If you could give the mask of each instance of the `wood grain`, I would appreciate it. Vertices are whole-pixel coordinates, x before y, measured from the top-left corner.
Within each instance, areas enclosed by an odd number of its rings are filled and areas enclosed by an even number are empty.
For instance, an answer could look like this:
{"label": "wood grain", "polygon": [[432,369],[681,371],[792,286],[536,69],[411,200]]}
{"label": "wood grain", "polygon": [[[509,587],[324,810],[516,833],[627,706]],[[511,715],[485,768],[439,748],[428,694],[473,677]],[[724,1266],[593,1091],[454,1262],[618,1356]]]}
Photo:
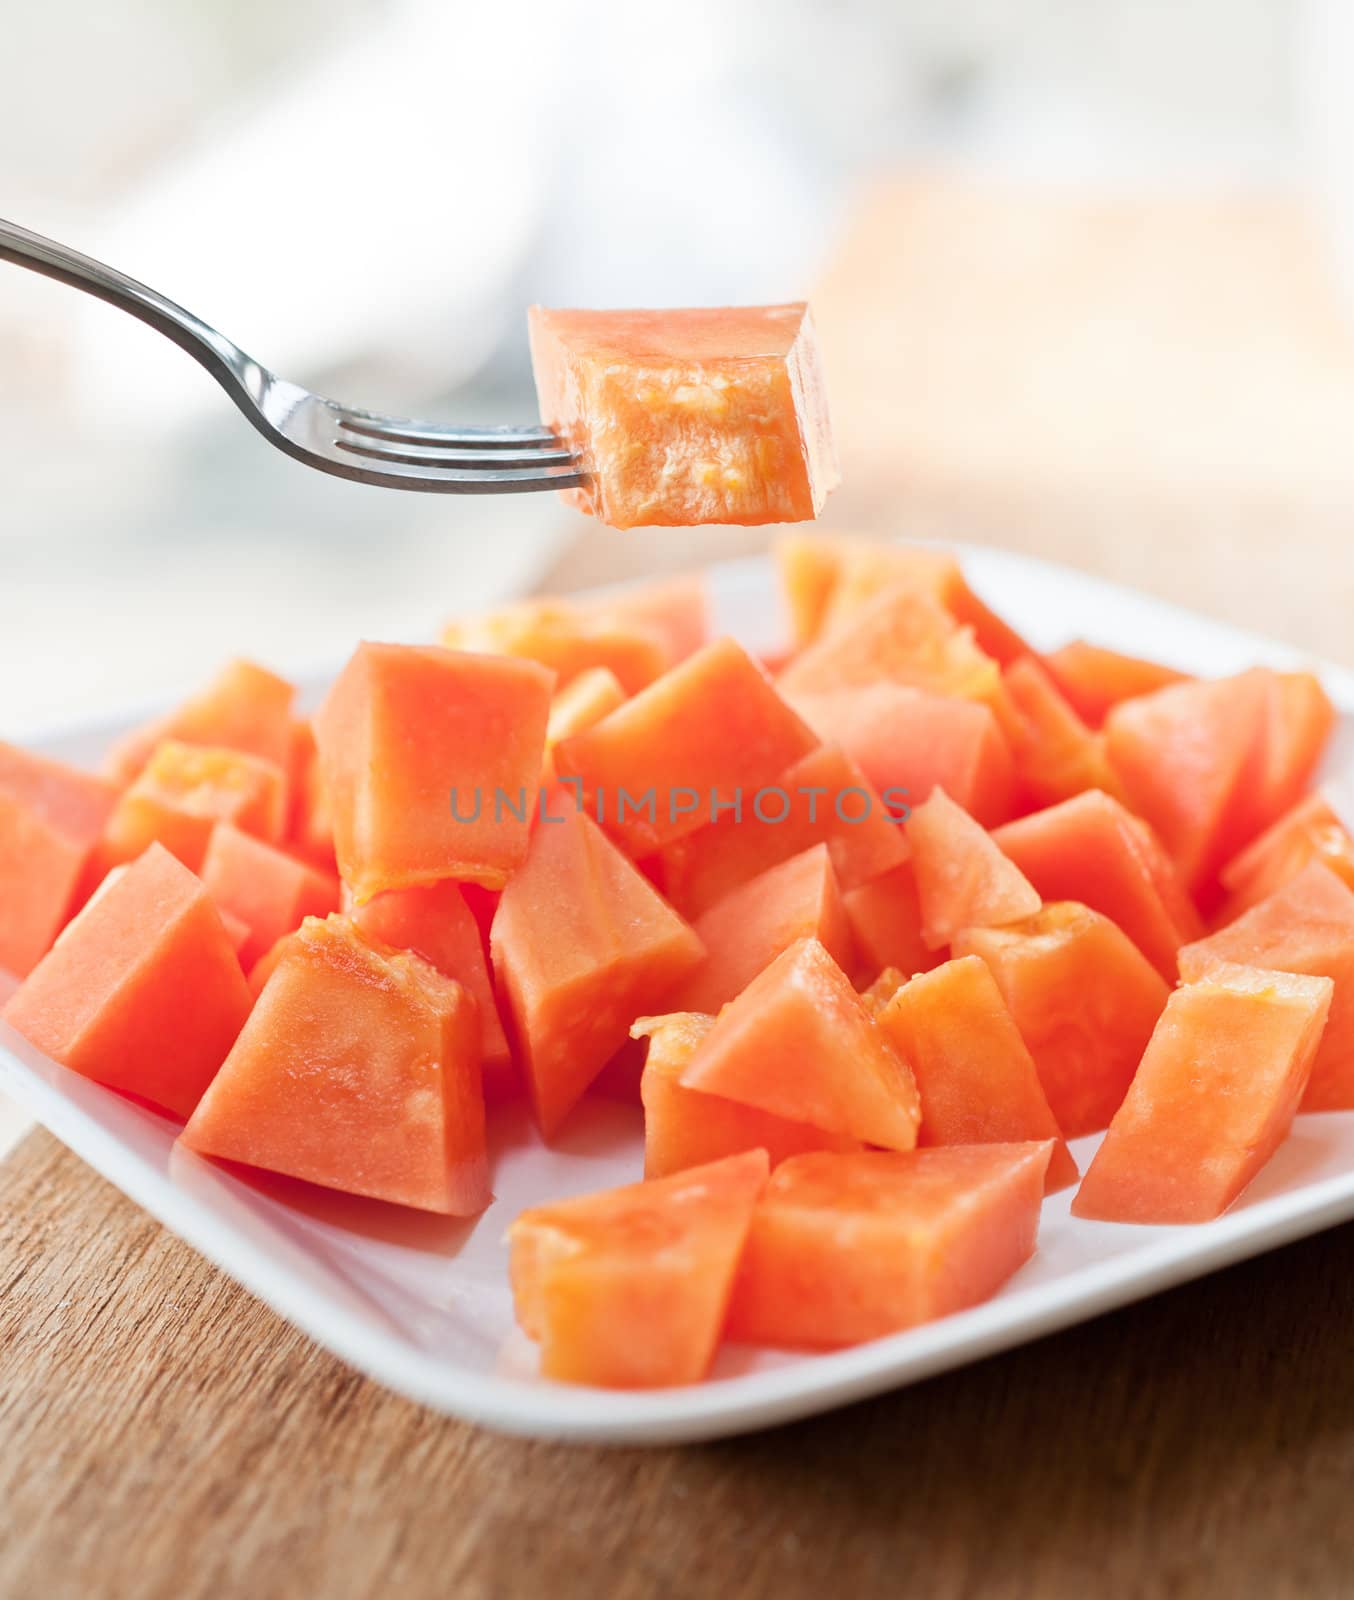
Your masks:
{"label": "wood grain", "polygon": [[1341,1229],[1022,1350],[815,1422],[720,1445],[639,1452],[554,1447],[505,1439],[431,1415],[377,1388],[310,1344],[151,1221],[44,1133],[31,1135],[0,1175],[0,1595],[82,1600],[385,1596],[534,1597],[852,1597],[1213,1596],[1347,1595],[1354,1548],[1347,1489],[1354,1472],[1354,1226]]}

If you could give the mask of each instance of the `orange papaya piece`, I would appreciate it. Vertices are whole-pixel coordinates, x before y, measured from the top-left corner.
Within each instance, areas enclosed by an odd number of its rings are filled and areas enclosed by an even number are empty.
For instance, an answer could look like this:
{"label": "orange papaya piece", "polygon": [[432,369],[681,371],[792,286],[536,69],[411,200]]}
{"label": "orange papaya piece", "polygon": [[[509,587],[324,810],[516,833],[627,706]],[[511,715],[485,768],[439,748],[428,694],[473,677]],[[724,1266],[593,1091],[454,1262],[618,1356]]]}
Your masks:
{"label": "orange papaya piece", "polygon": [[806,304],[776,306],[624,311],[559,310],[533,306],[529,314],[531,354],[542,420],[571,444],[589,475],[583,484],[564,492],[565,501],[615,527],[782,523],[812,520],[839,479],[813,322]]}
{"label": "orange papaya piece", "polygon": [[766,1152],[756,1150],[658,1179],[536,1207],[521,1213],[509,1229],[510,1273],[516,1318],[523,1331],[540,1345],[541,1373],[547,1379],[614,1388],[652,1388],[695,1383],[707,1375],[724,1326],[729,1297],[756,1200],[767,1182]]}
{"label": "orange papaya piece", "polygon": [[1332,979],[1336,988],[1302,1108],[1309,1111],[1354,1109],[1354,892],[1321,863],[1314,860],[1290,881],[1226,927],[1179,950],[1179,972],[1184,983],[1200,982],[1217,966],[1234,964]]}
{"label": "orange papaya piece", "polygon": [[478,1012],[485,1097],[490,1101],[505,1098],[516,1085],[509,1046],[498,1009],[480,929],[459,886],[447,881],[411,889],[387,891],[348,911],[352,922],[369,940],[394,949],[412,951],[443,974],[461,984],[473,998]]}
{"label": "orange papaya piece", "polygon": [[773,1174],[755,1210],[729,1308],[727,1338],[742,1342],[797,1348],[843,1347],[890,1335],[973,1306],[991,1297],[1034,1252],[1051,1143],[943,1146],[906,1152],[810,1153],[787,1160]]}
{"label": "orange papaya piece", "polygon": [[110,876],[35,967],[5,1008],[3,1018],[46,1055],[87,1078],[148,1101],[182,1118],[190,1113],[226,1057],[250,1011],[250,998],[240,965],[218,911],[198,879],[161,846],[153,843],[138,860]]}
{"label": "orange papaya piece", "polygon": [[586,613],[607,616],[620,623],[653,630],[663,638],[667,654],[666,666],[673,666],[686,659],[710,641],[710,604],[707,581],[703,572],[693,572],[623,588],[577,602]]}
{"label": "orange papaya piece", "polygon": [[760,800],[744,795],[741,807],[726,806],[712,822],[663,849],[657,873],[667,895],[686,916],[696,916],[757,875],[821,842],[826,843],[840,887],[845,890],[870,881],[905,861],[908,851],[895,817],[858,768],[835,745],[818,746],[767,785]]}
{"label": "orange papaya piece", "polygon": [[904,825],[918,892],[922,940],[932,951],[945,945],[964,927],[996,925],[1033,914],[1041,904],[1039,894],[1010,858],[999,849],[992,837],[941,789],[936,789],[925,803],[915,809]]}
{"label": "orange papaya piece", "polygon": [[0,968],[18,977],[26,976],[50,947],[72,911],[108,819],[117,803],[117,789],[110,783],[69,766],[0,742]]}
{"label": "orange papaya piece", "polygon": [[290,759],[295,685],[251,661],[238,659],[228,662],[204,688],[166,716],[160,717],[126,735],[111,750],[105,767],[109,777],[124,787],[137,778],[159,745],[167,739],[184,744],[239,750],[286,770]]}
{"label": "orange papaya piece", "polygon": [[859,609],[884,589],[899,586],[922,590],[941,603],[959,623],[972,627],[978,646],[1002,664],[1028,651],[1024,641],[969,588],[958,561],[946,552],[836,535],[791,534],[778,541],[775,551],[781,581],[795,619],[795,641],[802,646]]}
{"label": "orange papaya piece", "polygon": [[1220,867],[1255,832],[1253,810],[1273,675],[1262,668],[1229,678],[1178,684],[1115,706],[1105,721],[1106,750],[1129,806],[1152,826],[1174,863],[1185,889],[1196,896],[1210,894]]}
{"label": "orange papaya piece", "polygon": [[1149,826],[1131,814],[1120,802],[1100,791],[1089,791],[993,830],[993,839],[1047,901],[1078,901],[1101,913],[1121,928],[1168,981],[1175,981],[1177,949],[1202,932],[1202,923],[1161,844]]}
{"label": "orange papaya piece", "polygon": [[160,843],[195,873],[200,871],[213,830],[222,821],[272,844],[280,841],[285,830],[287,810],[286,775],[278,765],[241,751],[166,741],[158,746],[138,778],[124,791],[110,816],[97,855],[103,869],[134,859],[153,842]]}
{"label": "orange papaya piece", "polygon": [[938,600],[922,590],[903,587],[884,590],[796,656],[778,678],[778,686],[786,696],[828,692],[883,681],[908,685],[935,694],[988,703],[1004,730],[1012,725],[1013,713],[1002,682],[999,664],[976,645],[971,628],[959,624]]}
{"label": "orange papaya piece", "polygon": [[550,1138],[611,1057],[626,1041],[630,1024],[638,1014],[654,1014],[705,953],[695,933],[584,813],[573,810],[564,797],[550,820],[535,826],[527,859],[503,891],[490,933],[493,965],[514,1022],[519,1055],[542,1132]]}
{"label": "orange papaya piece", "polygon": [[432,647],[363,643],[338,677],[314,722],[322,771],[332,813],[339,870],[359,903],[380,892],[451,879],[500,887],[525,858],[529,828],[538,808],[542,759],[553,679],[548,669],[526,659],[464,653]]}
{"label": "orange papaya piece", "polygon": [[627,694],[616,674],[606,667],[595,667],[584,671],[557,692],[551,702],[547,726],[546,749],[551,750],[561,740],[592,726],[625,702]]}
{"label": "orange papaya piece", "polygon": [[1132,1083],[1072,1203],[1073,1214],[1094,1219],[1138,1223],[1181,1223],[1207,1221],[1223,1213],[1255,1178],[1288,1133],[1307,1084],[1335,987],[1329,979],[1223,964],[1172,993]]}
{"label": "orange papaya piece", "polygon": [[289,792],[290,801],[285,840],[286,846],[319,868],[332,873],[336,872],[333,824],[324,787],[313,726],[309,718],[298,718],[293,721]]}
{"label": "orange papaya piece", "polygon": [[916,1142],[921,1109],[911,1071],[891,1049],[838,965],[816,940],[804,939],[787,949],[723,1009],[682,1075],[683,1086],[759,1108],[786,1119],[889,1148],[910,1150]]}
{"label": "orange papaya piece", "polygon": [[1010,747],[989,705],[932,694],[901,683],[879,682],[842,689],[789,695],[790,703],[822,738],[838,744],[897,813],[903,806],[921,804],[938,785],[985,826],[996,825],[1014,815],[1015,773]]}
{"label": "orange papaya piece", "polygon": [[296,930],[306,917],[323,917],[339,909],[339,885],[337,879],[225,822],[215,825],[202,861],[201,880],[222,913],[243,921],[249,933],[238,954],[247,971],[284,935]]}
{"label": "orange papaya piece", "polygon": [[237,1162],[347,1192],[448,1215],[474,1216],[490,1202],[478,1026],[473,1003],[463,988],[414,955],[368,942],[342,915],[307,920],[290,938],[234,1047],[181,1135],[183,1145],[201,1155]]}
{"label": "orange papaya piece", "polygon": [[1312,860],[1318,860],[1354,889],[1354,839],[1324,792],[1317,791],[1300,800],[1228,862],[1219,876],[1228,894],[1216,918],[1219,926],[1225,925],[1290,881]]}
{"label": "orange papaya piece", "polygon": [[1159,663],[1125,654],[1081,640],[1076,640],[1041,657],[1042,664],[1068,702],[1087,725],[1094,729],[1100,728],[1111,709],[1121,702],[1144,696],[1171,685],[1188,681],[1189,675]]}
{"label": "orange papaya piece", "polygon": [[878,1026],[912,1070],[921,1102],[920,1145],[957,1145],[1054,1141],[1046,1176],[1047,1193],[1076,1182],[1078,1172],[1047,1099],[1034,1062],[987,966],[975,955],[949,960],[930,972],[917,975],[897,989],[877,1015]]}
{"label": "orange papaya piece", "polygon": [[723,638],[702,649],[594,726],[558,744],[554,755],[559,778],[573,785],[589,811],[632,857],[644,856],[703,827],[721,801],[750,808],[760,787],[774,784],[784,770],[818,744],[815,735],[783,701],[760,666],[733,639]]}
{"label": "orange papaya piece", "polygon": [[816,938],[840,966],[849,970],[855,957],[852,936],[826,845],[820,844],[748,881],[699,916],[692,924],[706,951],[702,961],[675,991],[671,1003],[679,1011],[712,1013],[740,993],[778,954],[801,938]]}
{"label": "orange papaya piece", "polygon": [[1318,679],[1309,672],[1273,673],[1265,681],[1268,690],[1258,769],[1253,787],[1242,799],[1250,804],[1244,808],[1240,833],[1243,839],[1250,839],[1271,825],[1303,797],[1330,736],[1336,712]]}
{"label": "orange papaya piece", "polygon": [[867,974],[895,968],[905,975],[928,970],[936,964],[937,957],[922,940],[920,903],[911,859],[883,874],[846,892],[842,898],[858,959]]}
{"label": "orange papaya piece", "polygon": [[638,1019],[631,1029],[631,1037],[648,1041],[640,1086],[645,1122],[645,1177],[653,1179],[748,1150],[765,1149],[772,1168],[791,1155],[814,1149],[861,1149],[860,1141],[789,1120],[752,1106],[684,1087],[680,1079],[696,1049],[708,1033],[714,1017],[698,1013],[677,1013]]}
{"label": "orange papaya piece", "polygon": [[1049,1104],[1064,1136],[1074,1138],[1105,1129],[1121,1103],[1169,995],[1168,984],[1127,936],[1107,918],[1076,902],[1053,902],[1026,919],[996,928],[968,928],[955,936],[954,955],[979,956],[986,963],[1031,1054]]}
{"label": "orange papaya piece", "polygon": [[1015,771],[1024,809],[1039,809],[1093,788],[1121,797],[1118,779],[1109,763],[1104,734],[1089,729],[1035,657],[1025,655],[1004,668],[1004,683],[1017,712],[1018,725],[1012,739]]}
{"label": "orange papaya piece", "polygon": [[620,682],[626,694],[633,694],[654,681],[672,664],[669,643],[660,629],[637,623],[623,622],[610,613],[587,611],[561,597],[525,600],[480,617],[451,620],[442,631],[441,643],[451,650],[511,656],[532,660],[555,672],[558,687],[565,687],[590,670],[605,669]]}

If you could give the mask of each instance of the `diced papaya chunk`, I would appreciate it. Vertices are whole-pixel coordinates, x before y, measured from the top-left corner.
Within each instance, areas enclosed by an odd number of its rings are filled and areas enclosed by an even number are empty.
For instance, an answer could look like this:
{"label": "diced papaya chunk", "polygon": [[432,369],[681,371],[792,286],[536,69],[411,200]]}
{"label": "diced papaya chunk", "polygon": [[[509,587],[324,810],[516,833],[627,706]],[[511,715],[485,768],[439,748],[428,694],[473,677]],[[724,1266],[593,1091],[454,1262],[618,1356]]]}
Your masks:
{"label": "diced papaya chunk", "polygon": [[913,865],[910,859],[883,874],[846,892],[842,898],[858,959],[866,974],[877,974],[882,969],[896,969],[906,976],[935,966],[937,957],[924,943],[921,932],[921,911]]}
{"label": "diced papaya chunk", "polygon": [[831,534],[815,535],[794,533],[778,539],[772,548],[791,626],[791,637],[796,648],[802,649],[818,636],[840,573],[843,536]]}
{"label": "diced papaya chunk", "polygon": [[535,827],[526,861],[504,889],[492,926],[491,949],[495,971],[512,1013],[521,1060],[542,1132],[549,1139],[627,1036],[636,1015],[659,1012],[676,985],[698,964],[705,952],[697,936],[584,813],[573,810],[562,797],[549,820]]}
{"label": "diced papaya chunk", "polygon": [[997,662],[975,644],[971,627],[960,625],[939,601],[921,589],[893,588],[881,592],[795,657],[776,681],[785,695],[819,693],[884,681],[907,685],[936,694],[988,703],[1004,728],[1010,724],[1012,715]]}
{"label": "diced papaya chunk", "polygon": [[1354,893],[1323,864],[1313,861],[1288,883],[1225,928],[1179,950],[1180,977],[1187,983],[1201,981],[1220,964],[1237,964],[1332,979],[1335,987],[1329,1015],[1302,1108],[1309,1111],[1354,1109]]}
{"label": "diced papaya chunk", "polygon": [[1078,640],[1042,656],[1042,663],[1077,714],[1092,728],[1099,728],[1110,710],[1121,702],[1152,693],[1169,685],[1186,681],[1189,675],[1164,665]]}
{"label": "diced papaya chunk", "polygon": [[540,1345],[541,1375],[552,1380],[617,1388],[652,1388],[695,1383],[707,1374],[724,1327],[730,1293],[755,1203],[769,1175],[766,1152],[756,1150],[658,1179],[532,1208],[519,1216],[509,1229],[510,1271],[516,1317],[523,1331]]}
{"label": "diced papaya chunk", "polygon": [[1288,1133],[1307,1084],[1335,987],[1329,979],[1224,964],[1172,993],[1134,1080],[1073,1200],[1076,1216],[1135,1223],[1204,1222],[1223,1213],[1252,1181]]}
{"label": "diced papaya chunk", "polygon": [[896,813],[905,805],[921,804],[938,785],[987,827],[1007,820],[1014,812],[1015,776],[1011,749],[989,705],[930,693],[904,684],[879,682],[842,689],[788,695],[791,705],[823,739],[838,743]]}
{"label": "diced papaya chunk", "polygon": [[50,947],[70,913],[118,793],[113,785],[69,766],[0,742],[0,968],[24,978]]}
{"label": "diced papaya chunk", "polygon": [[61,935],[6,1006],[3,1018],[47,1055],[87,1078],[144,1099],[182,1118],[190,1113],[226,1057],[250,1010],[250,996],[231,941],[211,898],[196,877],[162,847],[153,843],[137,861],[111,875]]}
{"label": "diced papaya chunk", "polygon": [[318,867],[330,872],[336,871],[336,863],[332,816],[325,791],[313,726],[309,718],[297,718],[293,723],[289,789],[290,802],[286,836],[286,846]]}
{"label": "diced papaya chunk", "polygon": [[802,646],[860,608],[884,589],[901,586],[921,590],[940,602],[958,622],[972,627],[979,648],[1003,663],[1027,652],[1026,643],[969,588],[957,560],[945,551],[907,547],[838,535],[796,534],[787,535],[776,543],[775,554],[783,588],[791,607],[796,642]]}
{"label": "diced papaya chunk", "polygon": [[658,1178],[747,1150],[765,1149],[773,1167],[792,1155],[815,1149],[860,1149],[860,1141],[786,1119],[761,1109],[682,1086],[681,1075],[715,1020],[701,1013],[677,1013],[638,1019],[630,1030],[632,1038],[649,1040],[640,1084],[645,1122],[645,1177]]}
{"label": "diced papaya chunk", "polygon": [[652,629],[662,637],[667,649],[667,665],[672,667],[692,655],[710,640],[710,604],[707,581],[703,572],[690,572],[605,593],[577,602],[588,614],[604,615],[624,624]]}
{"label": "diced papaya chunk", "polygon": [[685,1087],[761,1108],[780,1117],[892,1149],[911,1149],[916,1143],[921,1108],[911,1072],[890,1047],[839,967],[816,940],[804,939],[786,950],[722,1011],[681,1077]]}
{"label": "diced papaya chunk", "polygon": [[974,955],[948,961],[929,973],[919,974],[899,988],[878,1014],[877,1024],[912,1070],[921,1102],[920,1145],[956,1145],[1053,1140],[1053,1149],[1045,1178],[1048,1193],[1075,1183],[1078,1173],[1046,1097],[1033,1060],[986,964]]}
{"label": "diced papaya chunk", "polygon": [[548,670],[529,660],[456,652],[435,647],[363,643],[338,677],[314,723],[324,780],[332,812],[339,869],[360,903],[381,891],[453,879],[500,887],[525,857],[530,820],[535,815],[553,677]]}
{"label": "diced papaya chunk", "polygon": [[807,305],[647,311],[557,310],[536,306],[528,313],[532,361],[542,420],[571,444],[589,475],[585,483],[564,492],[565,501],[615,527],[783,523],[814,519],[838,479],[816,339]]}
{"label": "diced papaya chunk", "polygon": [[109,819],[97,856],[103,869],[137,858],[153,841],[161,844],[194,872],[199,872],[216,823],[225,822],[268,842],[279,842],[286,825],[286,774],[277,764],[234,749],[191,745],[169,740],[158,746],[141,773],[120,798]]}
{"label": "diced papaya chunk", "polygon": [[991,1297],[1033,1253],[1052,1143],[936,1147],[908,1152],[812,1153],[792,1158],[776,1170],[755,1210],[729,1310],[727,1337],[738,1341],[788,1347],[833,1348],[879,1338],[966,1309]]}
{"label": "diced papaya chunk", "polygon": [[697,917],[693,926],[707,953],[701,963],[682,983],[672,997],[673,1007],[683,1011],[712,1013],[737,995],[782,951],[801,938],[815,937],[841,967],[849,970],[853,964],[854,946],[827,847],[821,843],[755,877]]}
{"label": "diced papaya chunk", "polygon": [[759,788],[774,784],[784,770],[818,744],[815,735],[783,701],[760,666],[731,638],[709,644],[593,727],[558,744],[554,755],[559,778],[576,784],[588,809],[633,857],[646,855],[703,827],[721,801],[750,807]]}
{"label": "diced papaya chunk", "polygon": [[221,912],[242,920],[249,934],[238,955],[248,971],[280,937],[297,929],[306,917],[323,917],[339,909],[339,887],[337,879],[227,823],[216,824],[202,862],[201,879]]}
{"label": "diced papaya chunk", "polygon": [[238,750],[287,770],[291,748],[293,703],[297,692],[290,682],[248,660],[236,659],[226,664],[210,683],[171,713],[133,731],[115,745],[107,758],[107,774],[125,787],[139,775],[159,744],[168,739],[185,744]]}
{"label": "diced papaya chunk", "polygon": [[996,845],[991,836],[941,789],[936,789],[925,803],[914,810],[905,825],[917,886],[923,942],[933,951],[945,945],[964,927],[996,925],[1033,914],[1040,907],[1040,896],[1020,870]]}
{"label": "diced papaya chunk", "polygon": [[1112,710],[1105,721],[1106,750],[1130,807],[1153,827],[1176,866],[1185,889],[1197,895],[1210,893],[1219,868],[1254,832],[1252,812],[1273,675],[1263,668],[1226,679],[1185,682],[1121,704]]}
{"label": "diced papaya chunk", "polygon": [[1266,709],[1254,785],[1242,799],[1250,802],[1242,811],[1241,837],[1249,839],[1268,827],[1301,798],[1307,788],[1334,725],[1335,711],[1319,680],[1309,672],[1273,673],[1266,679]]}
{"label": "diced papaya chunk", "polygon": [[1051,1109],[1065,1137],[1076,1138],[1105,1128],[1121,1103],[1170,993],[1166,982],[1121,929],[1102,915],[1074,902],[1052,902],[1030,917],[1003,927],[964,930],[952,941],[955,955],[977,955],[986,962],[1032,1056]]}
{"label": "diced papaya chunk", "polygon": [[1316,791],[1289,808],[1267,829],[1228,862],[1219,878],[1229,893],[1217,915],[1217,924],[1223,926],[1288,883],[1312,860],[1318,860],[1354,889],[1354,839],[1324,792]]}
{"label": "diced papaya chunk", "polygon": [[1022,802],[1026,809],[1042,808],[1093,788],[1120,796],[1119,782],[1108,760],[1104,734],[1090,730],[1034,657],[1025,655],[1004,668],[1005,685],[1019,717],[1012,742]]}
{"label": "diced papaya chunk", "polygon": [[1112,797],[1096,790],[1088,792],[998,828],[992,836],[999,847],[1020,869],[1046,901],[1080,901],[1117,923],[1167,981],[1174,981],[1176,950],[1203,930],[1200,919],[1153,830]]}
{"label": "diced papaya chunk", "polygon": [[352,922],[368,939],[397,950],[412,951],[443,974],[461,984],[473,998],[478,1012],[485,1096],[490,1101],[505,1098],[517,1084],[507,1039],[499,1014],[479,926],[459,885],[446,881],[438,884],[385,892],[348,911]]}
{"label": "diced papaya chunk", "polygon": [[546,747],[549,751],[561,740],[592,726],[625,702],[628,694],[616,674],[608,668],[599,666],[587,669],[556,693],[551,703],[547,726]]}
{"label": "diced papaya chunk", "polygon": [[701,829],[668,846],[661,853],[661,881],[668,896],[685,915],[697,916],[756,875],[820,842],[826,843],[840,887],[845,890],[867,883],[906,860],[907,850],[900,827],[858,768],[836,746],[824,745],[812,750],[769,784],[758,809],[755,797],[744,796],[740,810],[727,809]]}
{"label": "diced papaya chunk", "polygon": [[449,649],[512,656],[535,661],[555,672],[558,686],[566,687],[587,671],[604,668],[618,680],[628,695],[650,684],[672,665],[667,639],[657,629],[635,623],[624,623],[607,614],[593,614],[559,598],[525,600],[480,617],[454,619],[442,630],[441,643]]}
{"label": "diced papaya chunk", "polygon": [[447,1215],[470,1216],[490,1202],[477,1018],[468,993],[417,956],[374,944],[360,935],[347,918],[336,916],[309,920],[292,936],[230,1054],[181,1135],[184,1145],[202,1155],[242,1163],[344,1191]]}

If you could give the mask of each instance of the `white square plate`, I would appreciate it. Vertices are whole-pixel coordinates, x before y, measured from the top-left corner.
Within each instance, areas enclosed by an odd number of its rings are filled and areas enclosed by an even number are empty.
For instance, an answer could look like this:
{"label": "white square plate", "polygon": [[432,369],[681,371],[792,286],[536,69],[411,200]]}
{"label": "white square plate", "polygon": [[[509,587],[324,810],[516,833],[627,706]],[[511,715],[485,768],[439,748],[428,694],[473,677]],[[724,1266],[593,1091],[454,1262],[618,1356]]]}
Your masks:
{"label": "white square plate", "polygon": [[[554,1385],[536,1377],[533,1349],[514,1329],[502,1238],[507,1223],[528,1204],[638,1179],[643,1144],[638,1110],[598,1100],[576,1115],[556,1149],[542,1147],[522,1114],[500,1119],[491,1129],[496,1201],[471,1223],[424,1216],[279,1180],[242,1181],[174,1146],[175,1125],[56,1065],[0,1024],[0,1086],[113,1184],[315,1340],[380,1382],[440,1411],[522,1435],[635,1444],[714,1438],[816,1413],[953,1368],[1354,1217],[1354,1112],[1299,1117],[1292,1136],[1236,1207],[1214,1223],[1178,1228],[1096,1224],[1069,1216],[1070,1189],[1045,1203],[1038,1252],[995,1299],[973,1310],[856,1349],[811,1356],[726,1348],[708,1382],[658,1393],[621,1393]],[[1296,652],[1067,569],[1009,554],[961,548],[973,585],[1041,649],[1075,634],[1205,674],[1225,674],[1255,663],[1302,665]],[[716,567],[712,577],[718,625],[758,648],[774,647],[780,630],[771,568],[764,560]],[[1354,748],[1354,675],[1323,666],[1322,677],[1341,714],[1326,770],[1348,769]],[[117,728],[51,742],[45,748],[77,762],[92,763]],[[1083,1171],[1098,1139],[1072,1145]]]}

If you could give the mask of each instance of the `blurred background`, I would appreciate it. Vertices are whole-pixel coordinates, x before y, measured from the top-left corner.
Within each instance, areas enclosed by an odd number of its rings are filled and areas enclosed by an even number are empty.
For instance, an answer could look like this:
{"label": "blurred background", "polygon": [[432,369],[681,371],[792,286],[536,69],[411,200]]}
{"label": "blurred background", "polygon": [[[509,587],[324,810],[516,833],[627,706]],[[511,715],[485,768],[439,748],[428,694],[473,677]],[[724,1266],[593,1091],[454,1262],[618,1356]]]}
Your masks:
{"label": "blurred background", "polygon": [[[9,6],[0,69],[0,213],[106,259],[181,300],[288,377],[380,409],[485,423],[534,416],[524,325],[526,304],[686,304],[814,299],[845,480],[828,513],[833,526],[1012,544],[1160,591],[1352,661],[1354,514],[1354,7],[1336,0],[703,0],[661,7],[607,0],[491,6],[439,0],[123,0],[116,6]],[[461,501],[360,488],[307,471],[262,445],[197,366],[139,324],[46,280],[0,265],[0,736],[16,738],[141,698],[175,698],[228,653],[250,652],[287,671],[338,659],[357,637],[420,637],[441,617],[553,579],[575,583],[757,546],[762,532],[597,531],[550,496]]]}

